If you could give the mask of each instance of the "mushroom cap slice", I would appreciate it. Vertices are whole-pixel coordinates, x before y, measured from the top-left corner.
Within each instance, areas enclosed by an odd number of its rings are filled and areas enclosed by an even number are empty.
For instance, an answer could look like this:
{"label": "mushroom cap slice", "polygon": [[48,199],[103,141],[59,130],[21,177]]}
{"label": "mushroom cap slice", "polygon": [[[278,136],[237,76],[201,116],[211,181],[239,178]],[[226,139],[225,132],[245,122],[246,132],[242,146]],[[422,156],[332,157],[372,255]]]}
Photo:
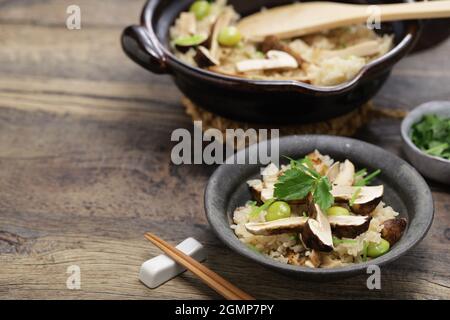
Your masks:
{"label": "mushroom cap slice", "polygon": [[323,228],[322,225],[313,219],[309,219],[306,224],[301,234],[301,238],[304,245],[308,248],[316,250],[325,252],[329,252],[333,250],[333,246],[331,234],[331,229],[328,230]]}
{"label": "mushroom cap slice", "polygon": [[229,8],[225,8],[225,9],[218,17],[212,28],[212,30],[209,40],[208,38],[210,52],[212,57],[216,59],[217,59],[218,55],[219,49],[218,37],[221,30],[222,30],[231,24],[233,17],[233,11]]}
{"label": "mushroom cap slice", "polygon": [[341,186],[352,186],[354,181],[355,169],[353,163],[348,160],[345,160],[344,163],[340,164],[339,168],[339,172],[336,176],[333,182],[334,185]]}
{"label": "mushroom cap slice", "polygon": [[327,171],[326,176],[329,179],[330,183],[334,183],[334,182],[340,171],[340,162],[336,162],[332,165],[331,165]]}
{"label": "mushroom cap slice", "polygon": [[303,63],[303,60],[301,56],[295,51],[291,49],[288,45],[284,43],[279,39],[275,36],[267,36],[264,40],[261,45],[261,51],[265,53],[270,52],[268,51],[274,50],[283,51],[289,54],[296,59],[297,62],[299,66]]}
{"label": "mushroom cap slice", "polygon": [[283,51],[273,50],[267,52],[267,59],[255,59],[243,60],[236,63],[236,70],[241,73],[250,71],[261,70],[286,69],[297,69],[299,66],[297,60],[291,55]]}
{"label": "mushroom cap slice", "polygon": [[378,186],[367,186],[363,187],[347,186],[333,186],[331,192],[334,198],[347,201],[351,200],[356,191],[359,189],[357,196],[354,200],[354,204],[364,204],[369,202],[375,199],[382,197],[384,192],[384,188],[382,184]]}
{"label": "mushroom cap slice", "polygon": [[383,225],[383,229],[381,231],[381,236],[390,243],[391,246],[395,244],[402,236],[403,233],[406,228],[407,224],[407,220],[404,218],[393,218],[395,219],[391,219],[384,221]]}
{"label": "mushroom cap slice", "polygon": [[205,68],[216,65],[219,65],[220,63],[217,59],[212,56],[208,49],[202,46],[198,46],[200,47],[197,47],[196,56],[195,54],[194,59],[197,64],[200,68]]}
{"label": "mushroom cap slice", "polygon": [[329,216],[328,219],[332,229],[334,235],[340,238],[354,238],[368,230],[370,224],[371,218],[370,216]]}
{"label": "mushroom cap slice", "polygon": [[371,214],[375,209],[381,201],[382,197],[378,197],[366,203],[360,204],[353,204],[353,206],[351,206],[352,211],[357,214],[366,216]]}
{"label": "mushroom cap slice", "polygon": [[248,232],[255,235],[263,235],[267,236],[270,235],[274,235],[286,233],[300,233],[303,229],[308,219],[307,217],[290,217],[288,218],[280,219],[272,221],[259,223],[249,223],[245,224],[245,227]]}
{"label": "mushroom cap slice", "polygon": [[320,251],[328,252],[333,250],[333,244],[331,228],[330,224],[327,218],[323,213],[320,208],[317,204],[312,204],[308,200],[308,212],[310,216],[301,233],[301,239],[304,245],[308,248]]}
{"label": "mushroom cap slice", "polygon": [[[251,180],[247,181],[248,186],[249,184],[250,191],[254,200],[259,204],[263,203],[269,199],[273,198],[273,194],[274,190],[273,188],[264,188],[261,180],[258,180],[254,179],[256,180]],[[305,199],[300,199],[296,200],[288,200],[284,202],[286,202],[290,205],[300,205],[305,204]],[[256,182],[259,181],[260,183]]]}
{"label": "mushroom cap slice", "polygon": [[369,215],[377,206],[380,202],[382,198],[384,191],[383,185],[378,186],[357,187],[349,186],[333,186],[331,193],[336,200],[337,201],[342,200],[346,201],[350,201],[354,195],[357,190],[359,190],[351,208],[354,213],[362,215]]}

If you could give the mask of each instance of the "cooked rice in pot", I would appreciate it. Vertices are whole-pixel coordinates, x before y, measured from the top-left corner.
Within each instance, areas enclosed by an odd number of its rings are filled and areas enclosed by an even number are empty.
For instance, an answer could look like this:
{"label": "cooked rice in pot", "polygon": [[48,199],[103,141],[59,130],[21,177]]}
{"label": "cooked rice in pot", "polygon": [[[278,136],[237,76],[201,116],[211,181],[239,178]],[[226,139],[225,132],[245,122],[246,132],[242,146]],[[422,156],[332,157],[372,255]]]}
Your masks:
{"label": "cooked rice in pot", "polygon": [[[332,86],[347,82],[355,77],[366,64],[384,55],[392,48],[393,40],[393,35],[378,35],[364,25],[356,25],[329,30],[319,33],[281,41],[300,57],[303,61],[298,68],[285,70],[281,69],[269,70],[257,70],[242,72],[237,72],[236,63],[244,60],[264,58],[264,54],[261,50],[259,43],[243,40],[236,46],[232,47],[220,46],[217,55],[219,65],[209,67],[209,70],[224,74],[262,80],[297,80],[319,86]],[[217,0],[211,4],[210,14],[205,18],[196,22],[195,33],[209,35],[218,16],[225,11],[230,11],[232,24],[236,24],[240,17],[234,10],[232,6],[228,6],[225,0]],[[183,23],[183,17],[191,13],[183,12],[169,31],[172,40],[189,36],[189,31]],[[186,52],[180,52],[172,42],[172,50],[179,59],[190,65],[198,66],[194,59],[196,48],[191,48]],[[376,48],[369,54],[356,54],[353,49],[347,54],[342,50],[363,43],[376,42]]]}

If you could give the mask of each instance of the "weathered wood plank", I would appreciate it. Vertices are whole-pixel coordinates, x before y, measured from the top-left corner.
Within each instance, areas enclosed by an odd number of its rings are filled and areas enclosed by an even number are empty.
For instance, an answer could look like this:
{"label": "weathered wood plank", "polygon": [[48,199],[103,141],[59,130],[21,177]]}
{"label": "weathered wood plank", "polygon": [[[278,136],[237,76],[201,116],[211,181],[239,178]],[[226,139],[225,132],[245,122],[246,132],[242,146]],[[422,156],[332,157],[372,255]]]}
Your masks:
{"label": "weathered wood plank", "polygon": [[[54,113],[51,109],[38,112],[11,108],[2,109],[1,129],[8,123],[8,129],[21,134],[12,141],[4,138],[0,141],[0,191],[0,223],[3,238],[18,240],[1,245],[3,276],[0,280],[1,291],[9,297],[70,297],[87,298],[100,297],[123,298],[178,297],[203,298],[216,296],[188,276],[177,279],[156,290],[149,290],[135,282],[139,263],[159,252],[141,238],[144,231],[151,230],[173,242],[177,242],[188,236],[195,236],[207,246],[209,253],[208,265],[249,291],[259,293],[259,298],[331,298],[343,291],[351,298],[374,297],[435,298],[449,295],[448,267],[449,263],[448,244],[443,226],[448,226],[447,207],[449,203],[447,193],[435,193],[437,217],[429,236],[420,246],[398,262],[387,268],[382,291],[375,293],[365,289],[365,277],[357,277],[353,282],[339,281],[332,285],[295,281],[261,268],[229,251],[208,230],[202,208],[203,188],[212,169],[204,167],[172,167],[168,161],[170,145],[163,142],[168,140],[170,129],[154,128],[158,118],[148,117],[148,125],[143,124],[142,118],[126,115],[126,126],[116,120],[100,119],[84,114],[76,116]],[[64,270],[72,264],[79,264],[83,269],[82,291],[64,291],[66,275]],[[130,139],[123,136],[133,137],[137,143],[129,143]],[[175,193],[178,201],[172,201]]]}

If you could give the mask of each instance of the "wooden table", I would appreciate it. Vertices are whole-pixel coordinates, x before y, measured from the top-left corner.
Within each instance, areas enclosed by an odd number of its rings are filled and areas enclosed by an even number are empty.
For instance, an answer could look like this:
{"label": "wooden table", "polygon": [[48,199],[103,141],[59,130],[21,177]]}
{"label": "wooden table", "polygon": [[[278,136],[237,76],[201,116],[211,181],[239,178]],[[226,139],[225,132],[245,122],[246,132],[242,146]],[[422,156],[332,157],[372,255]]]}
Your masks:
{"label": "wooden table", "polygon": [[[382,270],[382,290],[367,290],[365,276],[323,284],[295,280],[262,268],[230,251],[212,233],[203,214],[203,189],[214,168],[206,166],[175,166],[170,163],[170,134],[176,128],[192,128],[190,118],[185,114],[180,102],[181,96],[169,77],[152,75],[128,60],[120,48],[119,38],[123,27],[136,22],[144,0],[75,1],[82,9],[82,30],[70,31],[65,28],[66,9],[73,1],[63,0],[0,1],[0,298],[91,299],[210,299],[219,297],[188,272],[152,291],[138,281],[139,264],[161,252],[143,239],[143,233],[149,229],[174,244],[192,235],[205,245],[208,253],[207,265],[259,299],[384,298],[450,298],[450,191],[448,187],[430,182],[436,206],[435,221],[426,239],[406,256]],[[376,99],[376,106],[410,108],[429,100],[450,99],[450,40],[437,48],[408,58],[399,63],[390,79]],[[400,154],[399,121],[373,121],[357,136]],[[81,269],[81,290],[70,290],[66,288],[67,268],[77,264]]]}

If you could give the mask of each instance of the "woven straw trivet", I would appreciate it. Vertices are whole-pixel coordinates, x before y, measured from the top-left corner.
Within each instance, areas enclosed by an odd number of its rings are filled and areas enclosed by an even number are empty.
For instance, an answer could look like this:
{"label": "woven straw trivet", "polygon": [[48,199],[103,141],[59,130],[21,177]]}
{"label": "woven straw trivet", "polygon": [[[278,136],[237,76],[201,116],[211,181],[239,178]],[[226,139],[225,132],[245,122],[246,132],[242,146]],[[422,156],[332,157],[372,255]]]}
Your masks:
{"label": "woven straw trivet", "polygon": [[225,137],[225,129],[241,129],[246,130],[250,128],[257,129],[270,129],[274,128],[279,129],[280,136],[295,134],[325,134],[345,136],[352,136],[362,127],[372,120],[379,118],[389,118],[400,119],[404,117],[407,112],[401,109],[375,108],[371,101],[349,113],[326,121],[316,123],[293,125],[270,125],[241,122],[232,120],[216,115],[197,106],[184,96],[181,101],[186,109],[187,114],[191,117],[193,121],[202,121],[202,130],[205,131],[212,128],[220,130]]}

